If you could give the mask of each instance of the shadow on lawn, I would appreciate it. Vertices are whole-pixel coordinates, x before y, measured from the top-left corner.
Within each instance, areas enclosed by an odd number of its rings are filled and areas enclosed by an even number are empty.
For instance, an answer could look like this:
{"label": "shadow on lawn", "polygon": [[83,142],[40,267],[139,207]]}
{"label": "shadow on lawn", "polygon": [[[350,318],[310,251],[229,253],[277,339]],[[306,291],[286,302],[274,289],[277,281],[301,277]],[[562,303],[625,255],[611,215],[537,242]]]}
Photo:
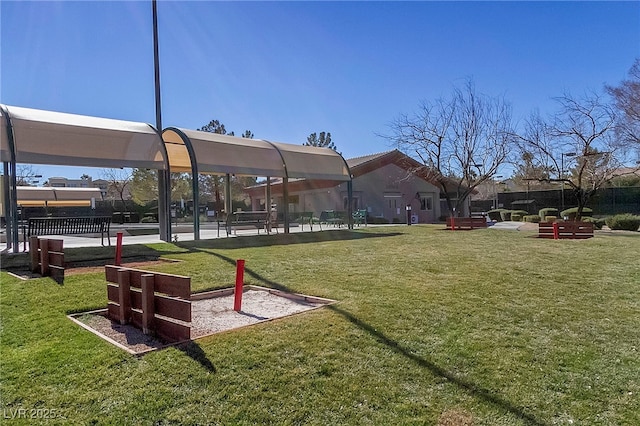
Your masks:
{"label": "shadow on lawn", "polygon": [[214,373],[217,371],[213,363],[207,358],[206,354],[198,344],[194,341],[190,341],[181,345],[177,346],[177,348],[198,363],[203,367],[210,372]]}
{"label": "shadow on lawn", "polygon": [[[349,312],[333,304],[325,307],[340,315],[350,322],[368,333],[379,342],[385,345],[397,353],[407,358],[415,363],[420,367],[428,369],[434,375],[441,377],[465,390],[473,396],[484,400],[504,410],[513,414],[528,424],[541,426],[545,424],[537,419],[532,415],[525,412],[523,408],[515,406],[509,401],[497,395],[492,391],[481,387],[469,381],[460,378],[439,366],[435,363],[427,358],[416,355],[411,349],[404,346],[379,331],[371,325],[359,319]],[[265,284],[269,287],[292,293],[293,291],[286,286],[263,277],[259,274],[249,268],[245,268],[245,273]],[[213,253],[207,252],[233,265],[237,264],[235,260],[217,253]]]}
{"label": "shadow on lawn", "polygon": [[330,241],[351,240],[397,236],[403,234],[399,232],[382,233],[366,232],[360,232],[344,230],[328,230],[330,231],[296,233],[290,234],[252,235],[238,236],[230,238],[220,238],[204,240],[180,242],[176,244],[179,247],[188,249],[192,251],[202,248],[227,249],[232,249],[252,247],[263,247],[268,246],[313,243]]}

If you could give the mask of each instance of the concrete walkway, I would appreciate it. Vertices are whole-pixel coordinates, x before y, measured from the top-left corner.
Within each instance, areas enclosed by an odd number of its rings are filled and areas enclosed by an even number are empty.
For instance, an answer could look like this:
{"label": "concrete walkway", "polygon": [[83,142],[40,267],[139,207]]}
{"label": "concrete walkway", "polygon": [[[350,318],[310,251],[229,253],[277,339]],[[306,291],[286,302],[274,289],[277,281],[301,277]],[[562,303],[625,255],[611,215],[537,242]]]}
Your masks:
{"label": "concrete walkway", "polygon": [[[110,232],[111,246],[116,246],[116,232],[123,232],[123,245],[147,244],[162,243],[157,226],[153,224],[112,224]],[[102,240],[100,236],[81,236],[57,235],[49,238],[63,239],[65,248],[86,247],[102,247]],[[201,224],[200,235],[200,240],[207,240],[219,238],[227,238],[226,230],[222,228],[218,231],[216,224],[207,223]],[[177,238],[177,242],[194,241],[193,224],[181,224],[172,228],[172,238]],[[347,230],[346,226],[339,227],[323,225],[321,230],[318,225],[313,225],[313,231],[309,225],[302,226],[292,225],[289,233],[309,232],[319,232],[338,229]],[[238,229],[231,232],[229,238],[246,235],[267,235],[263,229],[259,233],[256,227],[248,227],[244,229]],[[271,234],[284,234],[284,229],[280,227],[277,231],[273,230]],[[7,245],[3,240],[0,244],[0,251],[4,251]],[[19,242],[20,253],[25,251],[23,242]],[[142,235],[132,235],[138,232]],[[105,245],[108,244],[105,238]]]}

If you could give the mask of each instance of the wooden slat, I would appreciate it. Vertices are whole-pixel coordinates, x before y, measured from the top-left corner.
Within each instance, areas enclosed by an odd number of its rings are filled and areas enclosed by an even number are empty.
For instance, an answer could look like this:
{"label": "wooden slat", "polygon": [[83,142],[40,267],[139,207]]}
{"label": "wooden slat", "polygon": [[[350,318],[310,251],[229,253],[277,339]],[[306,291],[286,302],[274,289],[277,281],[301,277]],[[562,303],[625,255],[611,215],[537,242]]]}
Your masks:
{"label": "wooden slat", "polygon": [[[167,341],[172,342],[186,340],[190,340],[190,326],[182,324],[157,316],[154,319],[154,329],[152,333]],[[142,312],[138,310],[132,310],[131,324],[139,328],[142,328]]]}
{"label": "wooden slat", "polygon": [[107,313],[109,318],[115,321],[119,322],[119,306],[118,304],[113,302],[109,302],[107,308]]}
{"label": "wooden slat", "polygon": [[175,341],[190,340],[190,327],[185,325],[169,321],[162,318],[157,317],[154,319],[155,325],[155,331],[157,335],[164,339],[168,341]]}
{"label": "wooden slat", "polygon": [[[175,298],[158,294],[155,294],[155,312],[160,315],[186,322],[191,322],[191,302],[180,298]],[[131,299],[131,305],[132,309],[142,309],[142,297],[141,290],[137,289],[131,289],[130,293]],[[118,286],[113,284],[108,284],[107,286],[108,300],[115,303],[118,303]]]}
{"label": "wooden slat", "polygon": [[[141,275],[152,273],[155,278],[155,292],[164,293],[170,296],[190,299],[191,290],[190,285],[190,277],[152,272],[129,268],[124,268],[130,271],[130,285],[137,288],[141,288]],[[106,280],[110,282],[116,282],[117,270],[123,268],[113,265],[106,265],[105,270]]]}
{"label": "wooden slat", "polygon": [[64,267],[64,253],[53,251],[55,252],[49,251],[49,263],[51,266],[55,266]]}

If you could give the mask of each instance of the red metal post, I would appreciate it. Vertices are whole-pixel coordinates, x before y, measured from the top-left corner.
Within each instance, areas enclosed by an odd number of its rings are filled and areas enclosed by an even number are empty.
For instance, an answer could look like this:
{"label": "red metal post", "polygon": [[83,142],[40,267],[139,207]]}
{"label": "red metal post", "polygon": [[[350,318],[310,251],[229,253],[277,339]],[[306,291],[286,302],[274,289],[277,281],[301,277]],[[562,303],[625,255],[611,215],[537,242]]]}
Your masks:
{"label": "red metal post", "polygon": [[239,259],[237,261],[236,276],[236,280],[234,294],[234,311],[241,311],[242,297],[244,277],[244,268],[245,260]]}
{"label": "red metal post", "polygon": [[121,266],[121,262],[122,246],[123,232],[117,232],[116,250],[115,257],[115,262],[114,262],[116,266]]}

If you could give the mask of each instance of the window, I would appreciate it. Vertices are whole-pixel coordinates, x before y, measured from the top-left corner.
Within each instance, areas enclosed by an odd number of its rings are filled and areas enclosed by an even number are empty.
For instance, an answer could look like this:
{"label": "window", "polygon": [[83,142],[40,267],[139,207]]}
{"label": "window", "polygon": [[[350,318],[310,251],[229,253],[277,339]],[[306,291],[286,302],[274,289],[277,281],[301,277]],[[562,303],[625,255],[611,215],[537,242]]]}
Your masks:
{"label": "window", "polygon": [[433,208],[433,200],[431,196],[421,196],[420,201],[420,210],[427,211],[431,211]]}

